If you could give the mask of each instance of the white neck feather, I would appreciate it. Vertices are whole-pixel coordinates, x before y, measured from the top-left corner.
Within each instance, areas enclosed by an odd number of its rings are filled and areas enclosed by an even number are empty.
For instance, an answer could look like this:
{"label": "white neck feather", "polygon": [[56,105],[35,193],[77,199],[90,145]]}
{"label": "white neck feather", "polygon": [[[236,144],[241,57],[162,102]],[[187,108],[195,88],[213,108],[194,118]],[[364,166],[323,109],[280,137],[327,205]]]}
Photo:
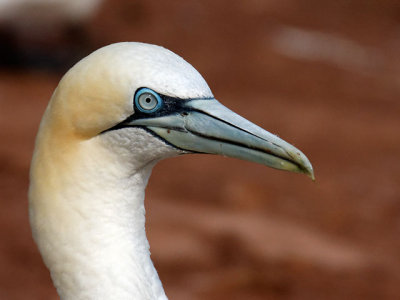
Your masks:
{"label": "white neck feather", "polygon": [[[31,200],[31,220],[34,236],[46,264],[50,270],[53,281],[62,299],[167,299],[156,271],[150,258],[149,246],[145,231],[144,191],[153,166],[161,152],[169,151],[171,156],[178,154],[160,141],[155,141],[147,147],[159,153],[147,153],[147,158],[132,157],[132,148],[140,146],[140,153],[146,153],[142,140],[149,140],[148,133],[133,129],[136,145],[124,144],[122,140],[132,140],[118,133],[110,134],[110,138],[99,137],[80,143],[74,155],[74,162],[68,162],[68,167],[58,171],[67,174],[56,174],[59,181],[50,185],[57,186],[56,192],[45,194],[38,192],[40,183],[34,179],[31,188],[31,198],[40,200]],[[56,159],[62,159],[62,152]],[[148,163],[150,156],[155,158]]]}
{"label": "white neck feather", "polygon": [[73,239],[68,241],[69,249],[58,249],[60,255],[55,266],[52,266],[52,277],[62,299],[161,299],[166,298],[156,271],[150,258],[149,245],[146,237],[145,225],[144,190],[150,171],[150,167],[135,174],[128,178],[120,178],[113,182],[109,181],[106,184],[100,180],[94,184],[95,191],[82,190],[79,198],[72,199],[82,203],[75,206],[77,221],[67,229]]}

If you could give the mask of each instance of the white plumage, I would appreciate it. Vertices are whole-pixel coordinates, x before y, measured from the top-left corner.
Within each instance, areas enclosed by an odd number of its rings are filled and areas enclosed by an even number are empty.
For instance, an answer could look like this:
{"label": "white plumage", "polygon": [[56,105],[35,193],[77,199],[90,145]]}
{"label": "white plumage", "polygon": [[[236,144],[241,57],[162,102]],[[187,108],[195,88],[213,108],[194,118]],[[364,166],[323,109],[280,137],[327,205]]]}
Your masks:
{"label": "white plumage", "polygon": [[[167,299],[151,259],[145,229],[144,191],[153,166],[161,159],[195,151],[225,155],[262,163],[276,168],[306,173],[313,177],[311,164],[300,151],[277,137],[265,131],[230,111],[215,100],[207,84],[198,72],[180,57],[161,47],[139,43],[119,43],[99,49],[74,66],[63,78],[54,93],[42,120],[37,138],[31,169],[30,197],[30,217],[33,235],[59,294],[62,299]],[[150,98],[154,96],[159,106],[156,111],[144,110],[137,98],[143,88],[151,89],[143,95]]]}

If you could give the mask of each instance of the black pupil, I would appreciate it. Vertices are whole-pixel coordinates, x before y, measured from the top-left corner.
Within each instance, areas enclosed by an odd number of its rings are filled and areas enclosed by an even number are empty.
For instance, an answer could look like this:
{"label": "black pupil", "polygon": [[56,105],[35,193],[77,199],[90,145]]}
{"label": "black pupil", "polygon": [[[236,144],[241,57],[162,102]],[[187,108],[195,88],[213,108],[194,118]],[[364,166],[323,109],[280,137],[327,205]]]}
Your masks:
{"label": "black pupil", "polygon": [[146,103],[150,103],[151,102],[151,98],[149,97],[148,97],[145,99]]}

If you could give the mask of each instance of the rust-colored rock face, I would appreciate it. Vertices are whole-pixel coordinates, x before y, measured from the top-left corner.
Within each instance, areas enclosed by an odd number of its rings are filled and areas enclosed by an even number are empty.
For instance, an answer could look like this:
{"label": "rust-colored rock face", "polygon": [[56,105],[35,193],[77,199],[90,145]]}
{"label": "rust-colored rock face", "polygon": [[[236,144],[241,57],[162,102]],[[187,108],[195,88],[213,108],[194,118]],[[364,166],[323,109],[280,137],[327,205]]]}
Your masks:
{"label": "rust-colored rock face", "polygon": [[[42,38],[7,27],[0,30],[1,46],[4,60],[13,53],[7,68],[0,71],[0,299],[55,299],[57,295],[32,239],[28,222],[27,197],[29,164],[36,132],[43,111],[60,77],[60,73],[39,71],[31,67],[60,68],[60,57],[69,62],[104,44],[127,40],[148,42],[165,46],[185,58],[204,76],[217,99],[247,118],[292,143],[306,153],[315,168],[316,183],[303,176],[282,172],[251,163],[214,156],[189,155],[164,161],[155,167],[147,191],[146,199],[148,232],[153,258],[168,296],[174,300],[197,299],[395,299],[399,298],[400,264],[398,259],[400,251],[400,55],[400,6],[394,1],[215,1],[110,1],[104,2],[92,18],[81,24],[58,24],[58,29]],[[50,53],[49,61],[43,64],[43,53]]]}

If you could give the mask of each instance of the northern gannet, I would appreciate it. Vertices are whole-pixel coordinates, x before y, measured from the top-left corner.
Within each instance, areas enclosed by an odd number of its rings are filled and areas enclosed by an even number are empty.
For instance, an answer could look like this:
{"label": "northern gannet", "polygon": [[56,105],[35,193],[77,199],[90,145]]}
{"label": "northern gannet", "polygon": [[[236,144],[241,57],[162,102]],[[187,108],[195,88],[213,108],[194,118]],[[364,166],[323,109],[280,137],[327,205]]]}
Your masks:
{"label": "northern gannet", "polygon": [[176,54],[162,47],[142,43],[126,42],[114,44],[101,48],[80,61],[65,74],[51,98],[40,125],[31,166],[29,195],[30,221],[35,240],[61,299],[167,299],[157,273],[150,258],[149,245],[146,237],[144,198],[145,190],[152,168],[159,160],[187,153],[200,153],[219,154],[255,162],[279,169],[308,174],[313,179],[313,169],[305,155],[296,148],[231,111],[216,100],[204,79],[192,66]]}

